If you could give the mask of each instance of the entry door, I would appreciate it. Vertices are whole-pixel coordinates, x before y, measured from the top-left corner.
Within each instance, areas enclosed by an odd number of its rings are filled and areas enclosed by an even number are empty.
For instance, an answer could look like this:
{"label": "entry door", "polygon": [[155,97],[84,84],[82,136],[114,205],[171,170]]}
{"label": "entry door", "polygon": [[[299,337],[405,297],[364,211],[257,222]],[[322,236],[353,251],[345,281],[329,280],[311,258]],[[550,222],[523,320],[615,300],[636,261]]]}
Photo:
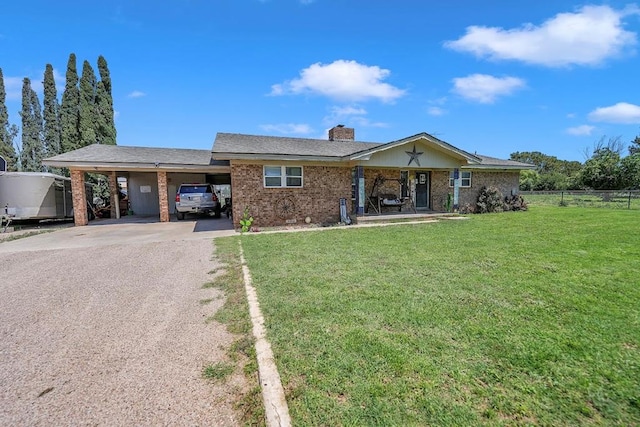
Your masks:
{"label": "entry door", "polygon": [[417,171],[416,174],[415,203],[416,208],[429,209],[429,197],[430,177],[430,173],[426,171]]}

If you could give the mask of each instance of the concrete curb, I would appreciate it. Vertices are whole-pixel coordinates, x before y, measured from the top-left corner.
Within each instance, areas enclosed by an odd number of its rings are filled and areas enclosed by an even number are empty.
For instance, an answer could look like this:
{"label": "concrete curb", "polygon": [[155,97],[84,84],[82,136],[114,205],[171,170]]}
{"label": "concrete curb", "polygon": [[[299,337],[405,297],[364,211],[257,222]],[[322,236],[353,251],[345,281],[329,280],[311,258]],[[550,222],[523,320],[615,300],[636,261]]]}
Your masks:
{"label": "concrete curb", "polygon": [[291,426],[291,421],[283,387],[281,381],[274,359],[270,344],[266,338],[266,334],[264,326],[264,319],[260,310],[255,288],[252,285],[252,280],[244,256],[242,246],[242,242],[240,242],[240,260],[241,262],[250,315],[253,326],[253,334],[256,340],[255,346],[258,365],[259,379],[261,385],[265,411],[266,423],[268,427],[287,427]]}

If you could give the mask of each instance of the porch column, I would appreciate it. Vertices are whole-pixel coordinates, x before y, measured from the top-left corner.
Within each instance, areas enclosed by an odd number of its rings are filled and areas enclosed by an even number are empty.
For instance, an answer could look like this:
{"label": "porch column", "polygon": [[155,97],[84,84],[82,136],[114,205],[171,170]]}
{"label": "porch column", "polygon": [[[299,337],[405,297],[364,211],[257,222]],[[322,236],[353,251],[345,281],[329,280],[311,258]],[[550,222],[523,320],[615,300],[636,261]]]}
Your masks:
{"label": "porch column", "polygon": [[363,215],[365,210],[365,191],[364,170],[364,166],[356,166],[356,190],[355,194],[356,198],[356,215]]}
{"label": "porch column", "polygon": [[461,183],[461,176],[460,172],[458,168],[457,168],[455,169],[454,170],[454,183],[453,204],[453,210],[454,212],[458,212],[459,206],[459,190]]}
{"label": "porch column", "polygon": [[115,171],[112,171],[108,176],[109,180],[110,198],[110,208],[111,218],[120,219],[119,193],[117,185],[117,176]]}
{"label": "porch column", "polygon": [[157,171],[158,190],[159,196],[160,220],[162,222],[170,222],[169,210],[167,180],[167,173],[164,171]]}
{"label": "porch column", "polygon": [[87,204],[85,188],[85,172],[78,170],[70,170],[71,178],[71,186],[74,217],[74,222],[75,226],[84,226],[88,224],[87,208]]}

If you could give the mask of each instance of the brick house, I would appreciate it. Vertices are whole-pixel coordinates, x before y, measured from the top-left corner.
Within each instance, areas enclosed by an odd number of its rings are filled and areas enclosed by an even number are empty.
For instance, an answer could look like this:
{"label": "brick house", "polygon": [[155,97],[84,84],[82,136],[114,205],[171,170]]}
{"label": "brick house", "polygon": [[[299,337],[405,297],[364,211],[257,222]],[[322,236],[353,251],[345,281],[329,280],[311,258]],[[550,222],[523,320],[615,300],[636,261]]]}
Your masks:
{"label": "brick house", "polygon": [[[127,176],[132,210],[138,214],[159,215],[160,221],[169,221],[176,187],[183,182],[229,183],[233,201],[234,226],[238,227],[244,209],[248,208],[258,227],[311,223],[336,223],[340,221],[340,200],[345,199],[347,212],[353,220],[366,215],[379,215],[397,212],[414,213],[460,209],[475,205],[478,193],[483,186],[496,185],[505,196],[518,192],[520,170],[533,168],[527,164],[468,153],[426,133],[422,133],[389,143],[371,143],[355,141],[355,130],[339,125],[329,130],[328,139],[313,139],[218,133],[211,150],[193,150],[93,145],[47,159],[44,165],[70,168],[73,187],[82,188],[86,172],[102,173],[108,176],[111,186],[112,207],[117,217],[116,177]],[[81,213],[75,217],[76,225],[85,225],[83,192],[74,193],[74,210]]]}
{"label": "brick house", "polygon": [[338,126],[329,130],[328,140],[218,133],[211,153],[216,160],[229,160],[234,206],[234,217],[239,218],[244,208],[248,207],[258,226],[268,226],[301,223],[308,219],[313,223],[339,223],[339,200],[345,198],[350,216],[356,216],[401,212],[442,211],[473,206],[482,186],[497,186],[505,196],[518,192],[520,170],[529,169],[532,165],[468,153],[430,135],[423,133],[388,143],[368,143],[355,141],[354,129]]}

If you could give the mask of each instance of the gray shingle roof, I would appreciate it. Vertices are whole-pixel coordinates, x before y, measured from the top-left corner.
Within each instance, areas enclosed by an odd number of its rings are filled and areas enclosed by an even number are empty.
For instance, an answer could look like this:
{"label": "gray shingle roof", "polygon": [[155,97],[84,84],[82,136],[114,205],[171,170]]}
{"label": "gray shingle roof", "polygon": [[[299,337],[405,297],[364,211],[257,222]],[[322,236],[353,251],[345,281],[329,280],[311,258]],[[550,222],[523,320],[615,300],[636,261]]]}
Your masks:
{"label": "gray shingle roof", "polygon": [[475,156],[481,159],[481,163],[478,165],[474,165],[470,167],[476,166],[480,168],[495,167],[513,168],[514,169],[518,168],[527,169],[534,168],[535,166],[525,163],[509,160],[501,159],[484,155],[479,154],[475,154]]}
{"label": "gray shingle roof", "polygon": [[217,133],[212,150],[214,157],[218,154],[265,155],[281,155],[340,158],[347,155],[372,148],[383,144],[351,141],[332,141],[325,139],[315,139],[282,137],[221,133]]}
{"label": "gray shingle roof", "polygon": [[228,165],[228,161],[213,161],[209,150],[166,148],[119,146],[94,144],[83,148],[58,155],[47,159],[49,161],[76,163],[115,163],[142,164],[155,164],[192,165],[196,166],[219,165],[221,166]]}

